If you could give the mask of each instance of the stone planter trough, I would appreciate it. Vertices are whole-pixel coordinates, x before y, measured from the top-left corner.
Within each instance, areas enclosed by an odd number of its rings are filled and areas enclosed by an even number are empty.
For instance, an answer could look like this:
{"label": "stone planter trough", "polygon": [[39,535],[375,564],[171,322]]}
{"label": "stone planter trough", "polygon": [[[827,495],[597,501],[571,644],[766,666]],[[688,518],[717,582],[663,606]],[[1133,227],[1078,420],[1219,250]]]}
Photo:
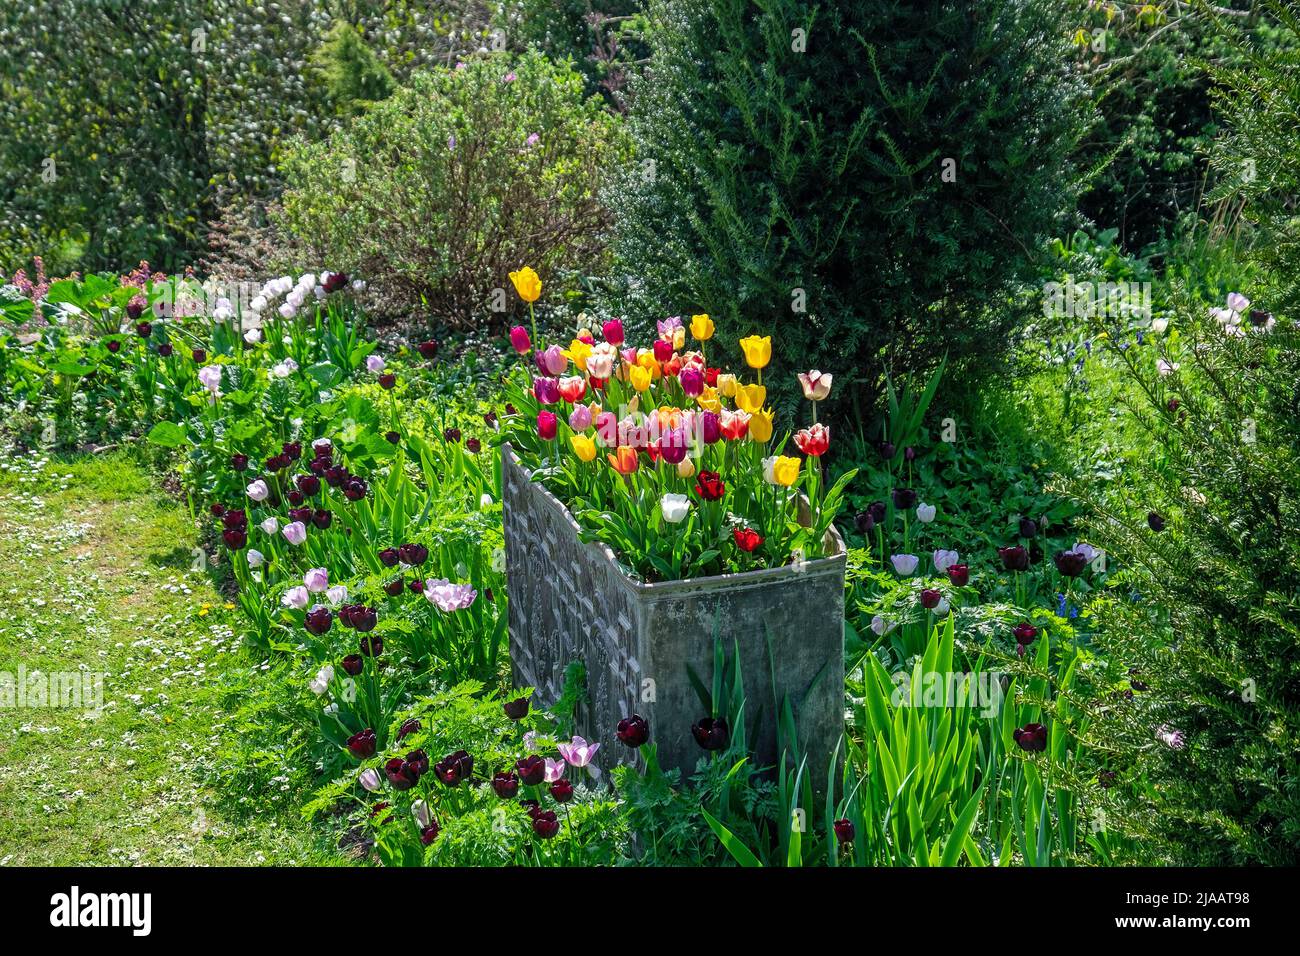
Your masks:
{"label": "stone planter trough", "polygon": [[761,767],[776,763],[776,720],[781,698],[790,697],[812,778],[821,781],[843,729],[843,619],[845,555],[843,541],[832,526],[833,556],[773,569],[648,584],[629,576],[606,545],[579,541],[577,523],[559,500],[528,474],[507,445],[502,451],[503,493],[512,670],[516,687],[533,687],[538,704],[549,707],[560,695],[566,666],[575,659],[585,664],[587,692],[577,711],[577,733],[602,744],[596,761],[602,768],[639,759],[614,734],[622,717],[639,712],[649,723],[661,766],[691,772],[702,753],[691,733],[691,725],[706,713],[687,672],[689,664],[707,687],[711,686],[716,632],[730,655],[738,641],[751,743]]}

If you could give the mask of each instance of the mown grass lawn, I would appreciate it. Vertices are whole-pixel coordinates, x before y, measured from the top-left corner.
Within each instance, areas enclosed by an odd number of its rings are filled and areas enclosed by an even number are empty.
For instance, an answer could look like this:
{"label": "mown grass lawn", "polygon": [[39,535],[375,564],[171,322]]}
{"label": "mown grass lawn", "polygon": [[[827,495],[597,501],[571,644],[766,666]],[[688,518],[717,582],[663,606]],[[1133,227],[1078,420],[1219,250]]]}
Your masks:
{"label": "mown grass lawn", "polygon": [[195,561],[195,537],[184,504],[169,497],[146,471],[121,453],[57,460],[34,456],[0,461],[0,587],[7,610],[0,616],[0,670],[103,672],[103,712],[51,707],[0,708],[0,865],[222,865],[330,863],[338,860],[327,837],[290,811],[246,813],[227,795],[205,782],[213,758],[231,729],[220,704],[228,673],[249,668],[235,626],[236,616]]}

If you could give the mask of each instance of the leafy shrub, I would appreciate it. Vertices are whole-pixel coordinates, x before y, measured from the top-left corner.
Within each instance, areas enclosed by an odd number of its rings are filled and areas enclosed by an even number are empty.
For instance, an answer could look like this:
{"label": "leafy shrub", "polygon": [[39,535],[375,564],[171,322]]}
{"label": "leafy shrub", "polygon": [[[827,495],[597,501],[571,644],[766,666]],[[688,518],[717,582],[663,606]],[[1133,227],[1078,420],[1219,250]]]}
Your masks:
{"label": "leafy shrub", "polygon": [[598,174],[621,156],[619,129],[597,100],[583,98],[581,77],[567,66],[555,66],[536,53],[517,58],[485,57],[454,69],[440,69],[417,75],[409,85],[322,144],[299,144],[285,160],[289,185],[280,222],[317,260],[341,263],[381,287],[396,307],[425,305],[448,323],[462,325],[489,306],[493,289],[509,288],[507,274],[525,262],[543,271],[594,266],[600,251],[605,214],[595,195]]}
{"label": "leafy shrub", "polygon": [[790,366],[832,368],[868,402],[876,396],[887,368],[902,375],[933,368],[946,352],[957,366],[1003,351],[1024,303],[1009,302],[1015,283],[1072,204],[1081,179],[1067,156],[1086,127],[1085,88],[1071,64],[1059,5],[1040,3],[900,3],[860,0],[828,6],[793,0],[759,6],[739,0],[693,3],[666,0],[651,7],[652,73],[633,87],[631,122],[638,160],[611,190],[620,271],[644,279],[615,293],[615,304],[634,315],[650,297],[685,313],[712,312],[723,336],[771,331]]}
{"label": "leafy shrub", "polygon": [[1082,199],[1081,210],[1100,225],[1117,229],[1120,244],[1134,251],[1176,236],[1181,219],[1195,214],[1207,183],[1207,159],[1220,125],[1212,109],[1213,76],[1203,68],[1204,60],[1232,68],[1247,64],[1238,40],[1249,34],[1265,37],[1270,46],[1279,40],[1267,22],[1252,9],[1230,10],[1228,4],[1219,5],[1217,25],[1197,4],[1089,5],[1079,15],[1081,25],[1074,34],[1077,56],[1096,88],[1101,119],[1082,146],[1086,161],[1103,165]]}
{"label": "leafy shrub", "polygon": [[615,96],[621,92],[647,51],[642,35],[643,21],[641,0],[602,0],[597,11],[589,0],[513,0],[503,4],[497,18],[506,36],[542,51],[555,60],[570,59],[586,78],[590,91],[603,90],[607,95]]}
{"label": "leafy shrub", "polygon": [[1275,311],[1293,317],[1300,313],[1300,227],[1295,218],[1295,196],[1300,193],[1300,141],[1295,134],[1295,118],[1300,108],[1300,17],[1293,6],[1269,1],[1263,5],[1281,26],[1282,38],[1270,46],[1236,37],[1236,65],[1215,67],[1216,103],[1227,121],[1227,135],[1216,150],[1211,163],[1221,175],[1217,198],[1236,204],[1244,202],[1243,217],[1259,233],[1249,258],[1264,271],[1260,281],[1269,283],[1264,297]]}
{"label": "leafy shrub", "polygon": [[[316,140],[334,128],[338,113],[347,113],[351,94],[308,67],[326,40],[339,5],[321,0],[290,0],[254,4],[241,0],[143,0],[130,4],[52,0],[38,4],[6,4],[0,11],[0,112],[6,133],[0,140],[0,269],[9,272],[28,265],[28,256],[43,253],[52,274],[112,268],[144,259],[168,271],[177,271],[202,249],[206,221],[235,194],[262,201],[281,187],[276,165],[283,144],[297,134]],[[379,63],[401,81],[413,71],[450,60],[479,45],[486,23],[478,0],[458,0],[432,5],[423,0],[358,0],[347,5],[349,20]],[[58,42],[51,42],[51,24],[58,25]]]}
{"label": "leafy shrub", "polygon": [[[1300,372],[1300,337],[1289,323],[1228,338],[1213,320],[1184,317],[1182,334],[1170,334],[1159,359],[1148,349],[1118,350],[1146,400],[1131,411],[1152,432],[1156,453],[1131,462],[1133,486],[1145,489],[1145,497],[1095,505],[1094,539],[1132,570],[1122,577],[1135,595],[1110,602],[1102,642],[1113,658],[1132,668],[1116,689],[1135,712],[1129,720],[1133,776],[1148,773],[1155,787],[1156,832],[1190,864],[1296,863],[1300,837],[1300,600],[1293,585],[1300,571],[1300,484],[1293,468],[1300,445],[1295,383]],[[1179,367],[1163,376],[1154,366],[1159,360]]]}

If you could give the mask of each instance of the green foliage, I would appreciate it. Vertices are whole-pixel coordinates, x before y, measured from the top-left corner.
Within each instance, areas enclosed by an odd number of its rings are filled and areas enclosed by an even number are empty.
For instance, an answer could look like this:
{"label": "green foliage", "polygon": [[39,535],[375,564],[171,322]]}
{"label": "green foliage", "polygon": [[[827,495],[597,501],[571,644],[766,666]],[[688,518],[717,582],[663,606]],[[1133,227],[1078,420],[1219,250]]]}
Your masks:
{"label": "green foliage", "polygon": [[1300,226],[1295,217],[1294,197],[1300,192],[1300,140],[1296,135],[1296,117],[1300,109],[1300,16],[1294,5],[1269,0],[1262,6],[1278,23],[1285,41],[1272,45],[1235,37],[1235,64],[1211,69],[1217,85],[1215,100],[1227,124],[1227,133],[1214,153],[1213,165],[1220,174],[1219,198],[1244,205],[1242,216],[1257,232],[1248,257],[1264,270],[1259,281],[1267,283],[1255,296],[1268,299],[1268,308],[1292,317],[1300,313]]}
{"label": "green foliage", "polygon": [[[276,169],[283,147],[294,135],[317,140],[336,125],[334,102],[374,98],[386,68],[398,79],[480,45],[484,13],[477,0],[458,0],[432,5],[425,0],[282,0],[276,3],[250,3],[245,0],[142,0],[87,3],[82,0],[51,0],[37,4],[6,4],[0,11],[0,116],[6,133],[0,141],[0,270],[8,273],[30,265],[31,256],[43,254],[51,274],[121,267],[143,259],[168,272],[180,271],[204,248],[208,221],[236,195],[243,204],[272,197],[281,185]],[[308,68],[341,6],[348,22],[364,35],[375,56],[358,58],[357,43],[326,42],[357,67],[315,74]]]}
{"label": "green foliage", "polygon": [[330,97],[342,113],[357,113],[372,103],[389,97],[396,87],[393,77],[386,67],[366,43],[365,39],[351,23],[341,20],[335,22],[326,40],[314,57],[314,64],[321,73]]}
{"label": "green foliage", "polygon": [[1221,126],[1212,109],[1211,93],[1215,80],[1204,68],[1206,61],[1225,67],[1248,67],[1239,40],[1252,35],[1276,43],[1275,32],[1257,10],[1259,3],[1219,3],[1211,16],[1204,4],[1162,1],[1153,3],[1076,3],[1079,27],[1073,36],[1077,59],[1096,91],[1101,120],[1081,146],[1085,163],[1104,165],[1081,200],[1081,211],[1103,227],[1115,227],[1121,246],[1136,251],[1158,242],[1175,239],[1187,219],[1196,216],[1209,176],[1207,157]]}
{"label": "green foliage", "polygon": [[1069,210],[1081,180],[1068,155],[1089,121],[1082,84],[1070,63],[1060,7],[1045,3],[906,3],[872,0],[826,5],[790,0],[761,5],[739,0],[695,4],[668,0],[652,7],[653,72],[635,87],[630,118],[638,159],[610,192],[617,223],[616,252],[628,282],[613,298],[630,315],[655,315],[648,298],[684,313],[709,312],[724,339],[757,330],[771,333],[788,367],[830,368],[865,408],[877,397],[887,370],[902,379],[934,368],[946,353],[958,372],[977,359],[1001,353],[1028,304],[1013,297],[1016,285]]}
{"label": "green foliage", "polygon": [[1103,612],[1102,644],[1114,660],[1128,666],[1133,713],[1123,732],[1129,777],[1150,777],[1154,830],[1188,864],[1296,863],[1300,836],[1300,604],[1294,584],[1300,574],[1300,488],[1294,465],[1300,446],[1295,384],[1300,371],[1300,337],[1290,321],[1281,321],[1271,333],[1248,326],[1243,336],[1230,336],[1198,310],[1180,312],[1181,322],[1162,345],[1161,360],[1179,367],[1161,376],[1150,349],[1117,351],[1137,391],[1128,411],[1150,434],[1151,453],[1132,462],[1126,493],[1098,503],[1083,485],[1074,492],[1093,506],[1094,539],[1129,568],[1114,582],[1135,592],[1129,601],[1114,599]]}
{"label": "green foliage", "polygon": [[617,102],[628,81],[648,53],[644,38],[643,0],[603,0],[595,5],[589,0],[512,0],[503,4],[497,18],[502,30],[512,40],[540,50],[556,61],[570,60],[585,76],[589,91],[601,91]]}
{"label": "green foliage", "polygon": [[[485,311],[517,306],[514,295],[494,301],[493,290],[510,288],[508,273],[526,264],[545,274],[596,266],[605,214],[593,191],[603,169],[619,161],[622,151],[617,123],[594,99],[583,98],[581,77],[567,66],[554,66],[536,52],[517,57],[484,56],[455,69],[439,69],[415,75],[410,84],[323,143],[296,145],[285,160],[288,183],[281,223],[314,258],[366,276],[395,310],[421,307],[453,326],[476,322]],[[554,299],[556,284],[548,283],[543,295]]]}

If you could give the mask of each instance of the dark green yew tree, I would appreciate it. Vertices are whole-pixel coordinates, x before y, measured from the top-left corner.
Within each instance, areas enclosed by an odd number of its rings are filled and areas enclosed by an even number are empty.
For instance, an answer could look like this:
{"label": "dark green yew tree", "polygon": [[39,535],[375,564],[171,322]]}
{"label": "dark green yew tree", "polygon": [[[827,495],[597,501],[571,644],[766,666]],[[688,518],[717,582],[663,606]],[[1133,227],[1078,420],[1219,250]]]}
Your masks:
{"label": "dark green yew tree", "polygon": [[811,366],[833,371],[863,407],[876,396],[886,371],[905,376],[931,369],[947,353],[958,370],[1004,350],[1021,314],[1033,304],[1015,291],[1043,244],[1069,214],[1082,180],[1070,153],[1090,121],[1085,86],[1075,73],[1060,4],[998,0],[923,2],[915,0],[660,0],[651,7],[652,66],[633,87],[630,117],[638,158],[607,198],[615,213],[622,278],[611,305],[633,319],[705,311],[715,315],[723,341],[756,331],[774,334],[781,382],[792,395],[795,371]]}

